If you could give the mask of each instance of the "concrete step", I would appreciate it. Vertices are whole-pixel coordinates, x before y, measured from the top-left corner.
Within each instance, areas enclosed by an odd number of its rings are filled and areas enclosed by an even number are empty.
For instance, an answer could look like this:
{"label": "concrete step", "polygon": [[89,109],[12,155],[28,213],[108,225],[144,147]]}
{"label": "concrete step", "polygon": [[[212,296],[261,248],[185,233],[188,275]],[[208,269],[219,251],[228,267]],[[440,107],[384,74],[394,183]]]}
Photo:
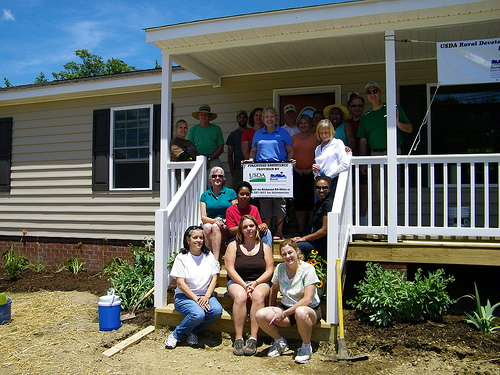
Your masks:
{"label": "concrete step", "polygon": [[[173,303],[169,303],[165,308],[155,308],[155,324],[157,329],[164,326],[175,327],[182,321],[184,317],[174,309]],[[336,325],[327,324],[324,320],[322,320],[313,327],[312,338],[313,341],[327,341],[334,342],[337,334]],[[232,318],[228,311],[224,309],[221,318],[209,325],[207,329],[211,331],[218,332],[224,331],[225,332],[234,333],[234,327]],[[300,339],[296,326],[286,328],[279,328],[284,337],[292,339]],[[250,324],[248,317],[245,323],[244,332],[249,332]],[[264,337],[268,336],[263,331],[259,330],[259,336]]]}

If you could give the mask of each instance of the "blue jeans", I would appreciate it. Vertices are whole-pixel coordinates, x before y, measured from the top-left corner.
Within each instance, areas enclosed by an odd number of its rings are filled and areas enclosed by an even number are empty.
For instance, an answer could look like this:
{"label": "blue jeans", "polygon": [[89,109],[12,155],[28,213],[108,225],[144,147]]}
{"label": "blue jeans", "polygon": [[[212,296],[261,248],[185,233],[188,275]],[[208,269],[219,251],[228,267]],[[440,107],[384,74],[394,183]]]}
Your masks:
{"label": "blue jeans", "polygon": [[173,333],[174,337],[178,340],[181,340],[191,332],[196,335],[207,327],[211,323],[218,319],[222,314],[222,307],[218,300],[214,297],[211,297],[209,301],[210,310],[206,312],[193,300],[183,294],[175,295],[174,303],[175,309],[185,317],[181,323],[176,328]]}

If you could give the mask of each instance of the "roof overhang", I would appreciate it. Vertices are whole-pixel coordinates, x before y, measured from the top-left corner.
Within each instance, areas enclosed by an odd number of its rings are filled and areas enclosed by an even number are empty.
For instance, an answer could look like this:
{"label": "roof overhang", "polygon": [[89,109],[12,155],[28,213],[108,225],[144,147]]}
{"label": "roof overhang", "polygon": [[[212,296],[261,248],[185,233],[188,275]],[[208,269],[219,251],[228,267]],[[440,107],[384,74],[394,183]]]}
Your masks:
{"label": "roof overhang", "polygon": [[436,42],[500,37],[500,2],[496,0],[421,0],[417,1],[397,0],[361,0],[334,4],[212,19],[146,29],[146,41],[158,46],[164,55],[170,55],[172,61],[216,86],[220,85],[222,77],[267,73],[281,71],[315,69],[327,67],[381,63],[385,61],[384,51],[385,31],[394,30],[396,39],[407,43],[397,43],[396,54],[397,61],[436,59]]}
{"label": "roof overhang", "polygon": [[[57,100],[78,99],[89,97],[126,94],[143,92],[156,91],[160,92],[161,88],[161,79],[162,69],[147,70],[117,74],[58,81],[53,81],[45,83],[17,86],[0,89],[0,108],[4,106],[32,103],[48,102]],[[172,81],[173,88],[205,85],[210,84],[196,75],[180,67],[173,68]]]}

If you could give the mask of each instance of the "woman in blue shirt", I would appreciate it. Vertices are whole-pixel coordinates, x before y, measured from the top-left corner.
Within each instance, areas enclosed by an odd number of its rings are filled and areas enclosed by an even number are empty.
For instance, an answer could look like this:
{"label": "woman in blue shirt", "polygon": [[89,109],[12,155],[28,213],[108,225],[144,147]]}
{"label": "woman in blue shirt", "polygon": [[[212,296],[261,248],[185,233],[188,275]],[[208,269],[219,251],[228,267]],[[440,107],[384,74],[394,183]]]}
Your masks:
{"label": "woman in blue shirt", "polygon": [[[277,125],[278,119],[278,113],[274,107],[267,107],[262,112],[264,127],[256,131],[254,136],[250,153],[250,158],[246,161],[253,162],[278,162],[291,161],[295,166],[295,160],[293,159],[294,153],[292,145],[292,140],[288,132]],[[271,228],[272,217],[276,217],[276,224],[275,239],[282,239],[283,235],[282,231],[284,221],[286,214],[286,203],[284,198],[260,199],[260,210],[263,221]]]}

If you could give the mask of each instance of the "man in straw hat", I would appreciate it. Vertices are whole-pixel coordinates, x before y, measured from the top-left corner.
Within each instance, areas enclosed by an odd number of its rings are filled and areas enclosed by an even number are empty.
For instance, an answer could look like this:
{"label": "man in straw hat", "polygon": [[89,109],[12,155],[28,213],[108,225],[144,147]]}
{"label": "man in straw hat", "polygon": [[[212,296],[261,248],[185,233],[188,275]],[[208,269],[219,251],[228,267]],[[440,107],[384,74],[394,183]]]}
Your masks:
{"label": "man in straw hat", "polygon": [[190,128],[187,137],[195,146],[199,154],[208,157],[208,168],[221,165],[219,157],[224,152],[224,141],[221,128],[217,125],[211,123],[209,122],[217,118],[217,114],[211,112],[210,106],[205,104],[199,107],[199,110],[192,113],[193,118],[199,120],[199,124]]}

